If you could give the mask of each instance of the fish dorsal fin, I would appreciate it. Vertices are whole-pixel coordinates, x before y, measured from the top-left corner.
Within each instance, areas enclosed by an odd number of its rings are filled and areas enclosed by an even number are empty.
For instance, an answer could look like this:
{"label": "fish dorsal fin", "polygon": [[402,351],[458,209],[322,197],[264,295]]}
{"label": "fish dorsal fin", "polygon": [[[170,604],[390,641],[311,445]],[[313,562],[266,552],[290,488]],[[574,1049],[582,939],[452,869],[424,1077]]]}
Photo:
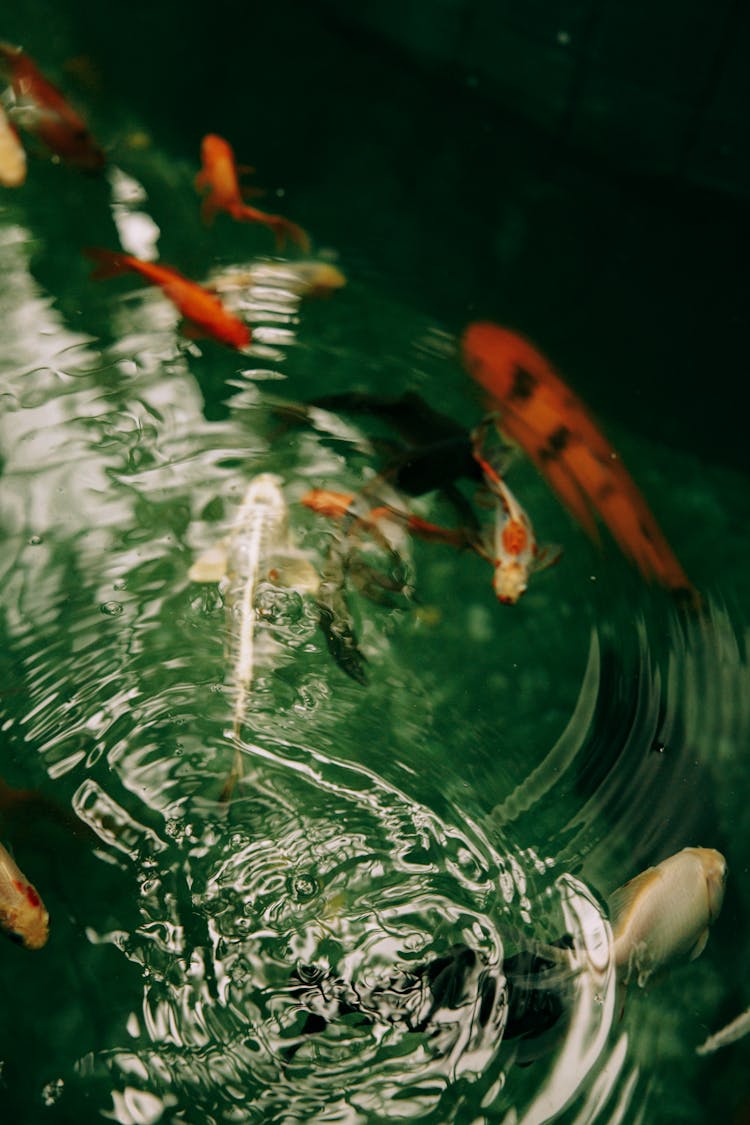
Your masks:
{"label": "fish dorsal fin", "polygon": [[699,936],[694,946],[689,953],[689,960],[691,961],[696,959],[702,953],[706,946],[709,934],[708,926],[705,928]]}
{"label": "fish dorsal fin", "polygon": [[629,881],[613,892],[609,899],[610,920],[615,938],[627,926],[628,920],[637,902],[650,886],[659,881],[660,875],[657,868],[651,867]]}
{"label": "fish dorsal fin", "polygon": [[188,575],[191,582],[208,583],[219,582],[227,573],[227,550],[225,541],[220,541],[199,556],[190,568]]}

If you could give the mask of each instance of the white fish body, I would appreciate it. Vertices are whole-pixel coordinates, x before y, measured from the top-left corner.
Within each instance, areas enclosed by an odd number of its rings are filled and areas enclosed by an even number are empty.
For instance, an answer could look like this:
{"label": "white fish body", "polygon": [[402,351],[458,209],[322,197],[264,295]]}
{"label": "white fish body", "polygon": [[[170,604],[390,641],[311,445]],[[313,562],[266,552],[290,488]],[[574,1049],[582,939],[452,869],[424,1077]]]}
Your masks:
{"label": "white fish body", "polygon": [[37,891],[24,876],[6,849],[0,844],[0,924],[10,937],[32,950],[40,949],[47,942],[49,916]]}
{"label": "white fish body", "polygon": [[0,185],[7,187],[17,187],[24,183],[26,176],[26,153],[17,135],[0,104]]}
{"label": "white fish body", "polygon": [[676,959],[697,957],[705,946],[710,925],[717,917],[723,901],[727,867],[724,857],[713,849],[688,847],[639,875],[614,892],[609,903],[613,933],[615,966],[626,982],[634,975],[642,985],[650,974]]}
{"label": "white fish body", "polygon": [[226,539],[202,555],[190,569],[189,576],[193,582],[223,582],[229,634],[232,652],[230,679],[235,691],[233,719],[233,735],[238,738],[243,723],[256,660],[256,631],[257,617],[255,603],[259,583],[266,580],[304,592],[316,592],[319,579],[313,567],[290,543],[288,525],[288,508],[281,489],[281,478],[274,474],[266,473],[256,476],[249,484]]}

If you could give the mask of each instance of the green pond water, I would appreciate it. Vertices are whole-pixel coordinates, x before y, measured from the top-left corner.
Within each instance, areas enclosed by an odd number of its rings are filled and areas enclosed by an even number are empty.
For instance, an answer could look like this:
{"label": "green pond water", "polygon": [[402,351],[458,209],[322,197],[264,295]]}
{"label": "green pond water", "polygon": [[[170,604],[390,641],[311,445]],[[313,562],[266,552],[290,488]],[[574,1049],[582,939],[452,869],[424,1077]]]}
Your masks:
{"label": "green pond water", "polygon": [[[750,821],[748,810],[748,457],[742,401],[748,297],[743,255],[748,222],[740,203],[624,175],[537,134],[483,100],[481,90],[450,76],[411,70],[408,60],[290,3],[262,12],[223,2],[210,7],[28,3],[5,15],[0,37],[21,44],[86,112],[109,157],[99,178],[32,154],[25,186],[0,194],[0,778],[26,796],[0,800],[0,837],[46,901],[51,939],[39,953],[4,942],[0,951],[0,1120],[14,1123],[435,1122],[743,1122],[750,1113],[750,1037],[704,1057],[695,1048],[750,1004],[746,955]],[[298,502],[310,487],[357,490],[383,465],[366,441],[394,435],[371,415],[340,415],[333,432],[280,421],[272,406],[350,390],[392,398],[410,390],[469,429],[483,408],[455,353],[458,333],[480,316],[528,333],[591,406],[644,492],[707,607],[693,620],[644,584],[608,541],[596,551],[528,462],[512,465],[512,481],[542,540],[563,547],[560,564],[535,576],[517,607],[497,603],[486,561],[419,540],[405,545],[412,596],[382,603],[351,591],[352,620],[368,665],[366,685],[346,676],[330,656],[310,596],[269,592],[263,628],[275,647],[259,665],[241,738],[245,775],[228,807],[217,801],[234,756],[222,594],[187,577],[196,557],[225,533],[250,478],[264,471],[280,475],[295,544],[322,568],[337,531]],[[269,191],[257,205],[284,212],[311,232],[315,252],[344,271],[348,285],[325,302],[302,301],[273,285],[245,292],[240,309],[255,332],[250,355],[183,337],[173,305],[135,280],[93,282],[81,247],[156,244],[159,257],[193,278],[274,258],[270,232],[222,217],[206,229],[193,185],[202,135],[222,133]],[[720,849],[730,869],[724,906],[702,955],[620,995],[596,953],[608,939],[606,895],[634,875],[689,844]],[[503,1034],[503,1002],[482,1008],[481,980],[427,1022],[395,1002],[403,975],[467,945],[497,977],[509,952],[567,934],[600,965],[564,988],[566,1016],[530,1061]],[[313,964],[360,997],[319,1030],[303,1028],[297,973]],[[455,511],[434,493],[414,502],[423,518],[455,524]]]}

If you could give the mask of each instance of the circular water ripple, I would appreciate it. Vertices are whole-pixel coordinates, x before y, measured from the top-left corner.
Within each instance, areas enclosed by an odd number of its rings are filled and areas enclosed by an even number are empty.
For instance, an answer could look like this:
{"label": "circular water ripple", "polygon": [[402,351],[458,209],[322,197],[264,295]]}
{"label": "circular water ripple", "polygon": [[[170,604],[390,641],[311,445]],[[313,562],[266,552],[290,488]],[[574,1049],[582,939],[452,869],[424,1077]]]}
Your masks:
{"label": "circular water ripple", "polygon": [[[592,1071],[601,1068],[615,1001],[607,922],[584,883],[531,856],[500,856],[475,825],[455,829],[369,772],[301,747],[248,745],[249,767],[242,796],[227,815],[198,810],[167,822],[169,842],[155,873],[143,872],[140,907],[145,919],[135,932],[115,938],[121,949],[144,969],[143,1005],[128,1024],[136,1040],[131,1051],[114,1051],[108,1061],[116,1076],[143,1079],[136,1087],[158,1099],[167,1091],[213,1120],[294,1121],[370,1121],[386,1115],[412,1120],[463,1120],[466,1113],[512,1111],[529,1121],[546,1119],[571,1101]],[[524,1109],[510,1077],[518,1045],[503,1043],[509,1003],[504,960],[530,914],[543,930],[572,936],[572,949],[562,952],[544,988],[565,999],[563,1025],[539,1043],[535,1090]],[[105,799],[79,794],[78,810],[94,828],[97,816],[113,821]],[[163,849],[144,835],[139,854]],[[542,987],[531,975],[520,987]]]}

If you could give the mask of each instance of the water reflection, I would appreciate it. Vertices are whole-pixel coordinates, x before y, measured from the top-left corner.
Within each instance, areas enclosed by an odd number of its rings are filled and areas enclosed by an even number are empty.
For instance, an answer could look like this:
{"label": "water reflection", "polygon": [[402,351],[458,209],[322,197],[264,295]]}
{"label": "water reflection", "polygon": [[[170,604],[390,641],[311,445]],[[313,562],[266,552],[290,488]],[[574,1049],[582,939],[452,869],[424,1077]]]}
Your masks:
{"label": "water reflection", "polygon": [[[45,1025],[55,1045],[32,1073],[51,1115],[84,1103],[122,1123],[190,1118],[208,1122],[367,1121],[384,1116],[427,1121],[637,1120],[659,1088],[653,1065],[656,1018],[672,1020],[671,1066],[684,1059],[685,982],[649,995],[635,992],[620,1023],[605,893],[686,843],[733,849],[722,836],[737,751],[750,725],[746,638],[719,604],[690,621],[644,592],[626,619],[592,599],[583,609],[575,555],[513,615],[495,604],[484,569],[474,559],[415,545],[411,561],[421,606],[403,609],[355,602],[361,636],[373,672],[367,689],[340,674],[309,612],[273,625],[286,656],[258,675],[239,740],[246,773],[230,806],[216,801],[233,755],[221,592],[188,581],[196,550],[223,530],[251,475],[280,472],[299,545],[321,566],[332,535],[296,502],[313,480],[361,484],[374,448],[366,429],[331,412],[320,428],[283,429],[272,412],[289,365],[302,384],[322,354],[348,378],[360,359],[336,328],[305,337],[298,288],[266,266],[237,296],[237,307],[256,328],[258,367],[181,340],[172,308],[151,291],[111,300],[111,346],[70,330],[28,271],[27,231],[4,227],[0,265],[11,283],[2,299],[8,342],[2,358],[2,541],[4,681],[1,703],[8,769],[75,814],[86,841],[38,842],[52,896],[50,956],[76,967],[66,995],[81,996],[80,980],[94,979],[74,1039],[62,1033],[63,1014]],[[445,335],[429,329],[400,312],[418,383],[451,361]],[[716,1005],[725,985],[710,946],[703,960],[688,969],[693,1010]],[[223,418],[207,422],[204,401],[217,386],[226,401]],[[120,181],[116,206],[146,205],[137,189]],[[537,505],[556,518],[542,484],[528,478]]]}

